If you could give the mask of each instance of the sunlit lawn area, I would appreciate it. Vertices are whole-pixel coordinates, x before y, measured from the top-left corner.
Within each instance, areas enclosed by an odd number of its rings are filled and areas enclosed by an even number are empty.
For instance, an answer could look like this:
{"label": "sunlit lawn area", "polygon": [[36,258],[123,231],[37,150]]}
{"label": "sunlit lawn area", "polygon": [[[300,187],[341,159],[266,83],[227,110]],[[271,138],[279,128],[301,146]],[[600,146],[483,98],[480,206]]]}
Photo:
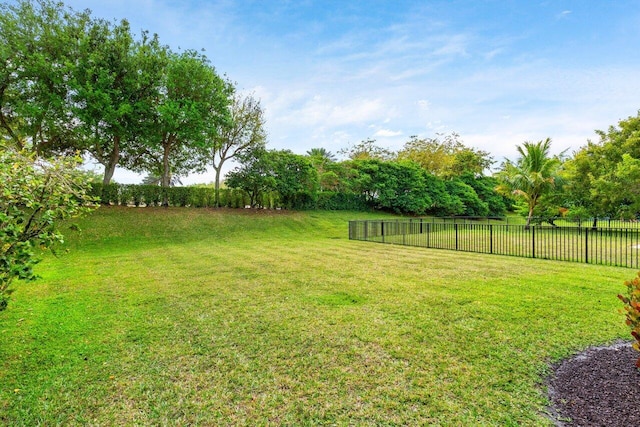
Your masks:
{"label": "sunlit lawn area", "polygon": [[44,279],[34,283],[18,283],[8,310],[0,314],[0,425],[420,425],[548,425],[544,380],[549,364],[593,344],[607,343],[628,335],[616,296],[636,271],[628,269],[348,241],[347,219],[380,218],[380,214],[316,212],[296,213],[147,208],[102,208],[81,223],[83,235],[69,237],[70,253],[57,258],[49,257],[37,268]]}

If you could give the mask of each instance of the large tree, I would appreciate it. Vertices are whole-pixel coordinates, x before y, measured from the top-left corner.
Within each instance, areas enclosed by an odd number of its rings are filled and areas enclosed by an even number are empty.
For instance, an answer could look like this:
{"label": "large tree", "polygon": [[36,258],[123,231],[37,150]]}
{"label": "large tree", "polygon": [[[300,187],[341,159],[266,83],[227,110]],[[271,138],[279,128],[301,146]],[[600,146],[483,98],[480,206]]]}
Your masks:
{"label": "large tree", "polygon": [[485,170],[489,169],[494,162],[492,158],[488,152],[465,146],[461,140],[459,135],[454,132],[448,135],[438,134],[432,138],[419,138],[413,135],[398,153],[398,160],[410,160],[416,162],[433,175],[445,178],[459,176],[465,173],[472,173],[478,176],[483,174]]}
{"label": "large tree", "polygon": [[594,218],[608,216],[635,217],[640,211],[640,190],[637,185],[640,173],[640,113],[619,121],[618,126],[612,126],[606,131],[596,131],[600,141],[590,142],[575,153],[566,163],[567,184],[566,189],[567,201],[571,211],[588,215]]}
{"label": "large tree", "polygon": [[52,152],[73,149],[72,128],[74,124],[68,101],[70,75],[75,65],[76,48],[89,20],[88,12],[76,13],[59,3],[46,0],[34,1],[19,1],[14,4],[0,3],[0,123],[5,139],[11,140],[13,145],[18,148],[29,147],[39,152]]}
{"label": "large tree", "polygon": [[251,207],[262,207],[262,195],[268,192],[275,191],[274,159],[264,147],[257,147],[239,155],[238,158],[241,164],[227,174],[226,179],[226,185],[230,188],[235,188],[245,191],[249,197]]}
{"label": "large tree", "polygon": [[469,172],[460,176],[459,179],[468,185],[473,188],[478,197],[487,205],[488,210],[487,215],[490,216],[503,216],[512,203],[511,199],[500,194],[495,190],[499,183],[495,177],[483,176],[477,176]]}
{"label": "large tree", "polygon": [[386,161],[391,160],[396,156],[391,150],[378,145],[375,139],[369,138],[358,143],[349,146],[349,147],[339,150],[339,153],[346,156],[352,160],[363,160],[374,159]]}
{"label": "large tree", "polygon": [[228,174],[226,183],[231,188],[237,188],[245,191],[249,195],[252,208],[262,206],[261,199],[263,194],[269,192],[277,193],[284,207],[296,209],[310,207],[315,201],[317,193],[317,172],[307,157],[295,154],[288,150],[267,150],[262,147],[258,147],[240,156],[241,164]]}
{"label": "large tree", "polygon": [[102,20],[93,20],[77,46],[77,55],[71,81],[71,97],[74,117],[77,122],[75,130],[82,147],[104,166],[103,185],[109,183],[121,158],[132,159],[125,154],[135,151],[135,145],[145,138],[145,134],[152,133],[153,103],[159,96],[161,73],[167,63],[167,49],[160,45],[158,39],[143,33],[140,41],[134,41],[128,22],[123,20],[117,26]]}
{"label": "large tree", "polygon": [[275,181],[275,189],[278,193],[284,206],[288,208],[298,209],[311,207],[317,198],[318,186],[318,177],[317,172],[308,158],[294,153],[289,150],[275,150],[270,153],[273,158],[274,173]]}
{"label": "large tree", "polygon": [[450,195],[447,191],[445,183],[442,179],[430,174],[415,162],[407,161],[382,161],[378,159],[366,159],[349,162],[354,174],[350,177],[352,191],[363,196],[370,205],[378,209],[417,215],[431,214],[440,215],[458,215],[464,213],[464,205],[459,198]]}
{"label": "large tree", "polygon": [[337,187],[340,180],[339,176],[336,172],[336,158],[334,154],[324,148],[312,148],[305,153],[317,171],[320,191],[328,190],[329,191],[334,191]]}
{"label": "large tree", "polygon": [[230,120],[211,127],[213,142],[211,150],[212,164],[215,172],[215,206],[219,207],[219,199],[220,179],[223,165],[229,160],[255,149],[263,147],[266,143],[266,136],[264,115],[259,101],[252,96],[242,96],[237,94],[233,97],[230,107]]}
{"label": "large tree", "polygon": [[562,163],[560,156],[554,156],[550,155],[551,138],[536,142],[525,142],[517,147],[520,157],[514,162],[506,160],[497,176],[500,182],[498,188],[499,192],[524,200],[527,206],[527,217],[526,228],[529,228],[533,216],[534,210],[543,197],[551,192],[559,179],[559,170]]}
{"label": "large tree", "polygon": [[206,167],[213,142],[210,137],[210,127],[218,125],[222,126],[229,121],[228,103],[232,90],[231,85],[220,77],[204,56],[192,51],[188,51],[178,54],[174,53],[170,54],[161,81],[158,100],[154,108],[153,132],[144,135],[144,144],[137,159],[132,164],[132,168],[141,171],[155,171],[161,161],[162,179],[162,187],[169,187],[172,175],[185,175],[191,172],[203,171]]}

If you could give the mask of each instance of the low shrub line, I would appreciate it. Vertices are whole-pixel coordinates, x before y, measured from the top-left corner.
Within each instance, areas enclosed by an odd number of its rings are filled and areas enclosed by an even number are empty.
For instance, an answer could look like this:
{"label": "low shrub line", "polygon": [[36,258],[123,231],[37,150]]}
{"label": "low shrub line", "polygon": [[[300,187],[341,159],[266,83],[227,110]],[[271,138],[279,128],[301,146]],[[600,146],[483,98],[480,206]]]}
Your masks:
{"label": "low shrub line", "polygon": [[[92,195],[96,197],[105,205],[160,206],[166,197],[170,206],[181,207],[216,207],[214,188],[194,186],[180,187],[163,187],[156,185],[145,185],[112,183],[105,185],[101,183],[92,183]],[[307,193],[283,201],[277,192],[262,193],[257,205],[267,209],[326,210],[347,210],[364,211],[371,210],[370,206],[362,196],[355,194],[336,192],[319,192],[316,197],[309,197]],[[249,196],[241,189],[220,189],[219,197],[220,201],[218,207],[243,208],[251,204]]]}

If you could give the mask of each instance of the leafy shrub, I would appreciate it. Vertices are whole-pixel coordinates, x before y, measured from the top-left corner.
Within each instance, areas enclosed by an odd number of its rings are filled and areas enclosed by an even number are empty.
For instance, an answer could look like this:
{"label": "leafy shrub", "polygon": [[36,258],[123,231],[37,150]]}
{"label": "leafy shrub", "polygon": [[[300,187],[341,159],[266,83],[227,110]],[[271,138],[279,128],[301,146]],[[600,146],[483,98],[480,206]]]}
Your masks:
{"label": "leafy shrub", "polygon": [[144,199],[144,194],[142,190],[142,186],[138,185],[134,185],[130,187],[131,197],[133,204],[137,207],[141,205],[143,203]]}
{"label": "leafy shrub", "polygon": [[119,185],[115,183],[110,183],[110,184],[102,186],[101,197],[101,203],[105,205],[114,204],[116,205],[119,204]]}
{"label": "leafy shrub", "polygon": [[88,194],[95,199],[100,200],[102,195],[103,189],[103,184],[100,182],[92,182],[88,191]]}
{"label": "leafy shrub", "polygon": [[189,204],[194,207],[210,207],[214,205],[214,189],[205,187],[188,187],[190,190],[190,194],[189,196],[190,200]]}
{"label": "leafy shrub", "polygon": [[449,194],[453,197],[459,199],[462,204],[462,210],[455,213],[459,215],[472,216],[488,216],[489,210],[487,203],[481,200],[474,189],[459,178],[455,178],[444,182],[445,186]]}
{"label": "leafy shrub", "polygon": [[316,208],[320,210],[343,210],[364,211],[371,210],[363,195],[353,193],[335,192],[329,192],[325,191],[318,194],[318,198],[316,204]]}
{"label": "leafy shrub", "polygon": [[230,201],[231,202],[227,205],[232,208],[244,208],[245,205],[251,204],[247,201],[245,204],[245,195],[243,191],[241,190],[232,189],[229,196]]}
{"label": "leafy shrub", "polygon": [[162,187],[155,185],[139,185],[138,188],[144,202],[148,206],[160,206],[162,199]]}
{"label": "leafy shrub", "polygon": [[[625,305],[623,312],[626,314],[626,323],[631,329],[631,335],[637,340],[633,344],[633,348],[640,351],[640,271],[637,277],[629,281],[625,281],[625,285],[627,289],[626,295],[619,294],[618,297]],[[640,369],[640,357],[635,364]]]}
{"label": "leafy shrub", "polygon": [[174,206],[184,207],[188,205],[190,200],[190,187],[170,187],[164,189],[168,191],[169,205]]}
{"label": "leafy shrub", "polygon": [[54,249],[64,241],[59,229],[61,223],[90,211],[96,200],[91,195],[92,189],[85,174],[77,168],[82,162],[81,157],[41,159],[33,153],[10,150],[0,150],[0,193],[2,197],[0,205],[0,312],[7,307],[9,296],[13,291],[10,287],[14,280],[35,280],[36,276],[33,268],[40,260],[41,250]]}
{"label": "leafy shrub", "polygon": [[135,185],[131,184],[126,184],[124,185],[120,185],[120,203],[125,206],[129,206],[129,203],[133,202],[133,197],[134,189]]}

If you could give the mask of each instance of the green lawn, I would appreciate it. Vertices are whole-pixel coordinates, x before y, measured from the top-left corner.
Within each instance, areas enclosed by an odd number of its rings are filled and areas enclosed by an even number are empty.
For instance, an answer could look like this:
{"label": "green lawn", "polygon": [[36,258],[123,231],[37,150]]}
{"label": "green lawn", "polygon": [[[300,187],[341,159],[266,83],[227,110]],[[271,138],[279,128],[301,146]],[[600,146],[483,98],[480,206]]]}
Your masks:
{"label": "green lawn", "polygon": [[327,212],[290,213],[148,208],[102,208],[80,223],[84,234],[68,237],[70,253],[57,258],[49,257],[37,268],[44,279],[34,283],[18,283],[8,310],[0,314],[0,425],[454,425],[548,425],[544,380],[549,364],[591,345],[628,337],[616,295],[636,272],[628,269],[348,241],[348,219],[380,218],[380,214]]}

